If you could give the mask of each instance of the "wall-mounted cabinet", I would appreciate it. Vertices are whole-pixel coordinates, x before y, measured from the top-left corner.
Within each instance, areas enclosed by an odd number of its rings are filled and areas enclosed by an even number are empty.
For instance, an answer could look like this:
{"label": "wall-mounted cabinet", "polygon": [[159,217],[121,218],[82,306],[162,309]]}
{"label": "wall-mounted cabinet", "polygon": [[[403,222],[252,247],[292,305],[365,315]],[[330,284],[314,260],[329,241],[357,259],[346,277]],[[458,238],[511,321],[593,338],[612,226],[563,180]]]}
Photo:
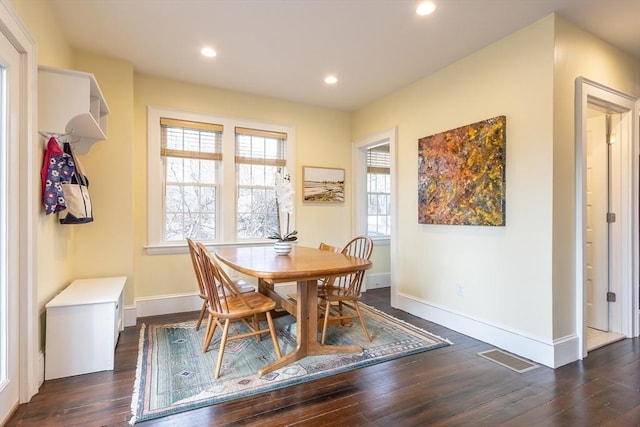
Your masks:
{"label": "wall-mounted cabinet", "polygon": [[74,142],[73,146],[77,153],[86,154],[94,143],[107,139],[107,118],[109,111],[105,100],[93,74],[71,70],[40,66],[38,77],[38,112],[38,128],[40,132],[63,134],[69,134],[67,139]]}

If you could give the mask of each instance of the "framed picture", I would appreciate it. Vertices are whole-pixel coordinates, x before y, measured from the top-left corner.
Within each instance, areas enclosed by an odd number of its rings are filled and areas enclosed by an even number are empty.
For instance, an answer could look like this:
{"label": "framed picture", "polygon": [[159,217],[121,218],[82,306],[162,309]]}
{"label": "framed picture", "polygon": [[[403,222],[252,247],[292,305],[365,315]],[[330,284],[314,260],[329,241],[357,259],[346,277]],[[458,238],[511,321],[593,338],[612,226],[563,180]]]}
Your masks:
{"label": "framed picture", "polygon": [[308,202],[344,202],[344,183],[345,169],[331,168],[303,166],[303,201]]}
{"label": "framed picture", "polygon": [[423,224],[476,225],[485,226],[505,226],[505,170],[506,116],[498,116],[489,119],[418,139],[418,223]]}

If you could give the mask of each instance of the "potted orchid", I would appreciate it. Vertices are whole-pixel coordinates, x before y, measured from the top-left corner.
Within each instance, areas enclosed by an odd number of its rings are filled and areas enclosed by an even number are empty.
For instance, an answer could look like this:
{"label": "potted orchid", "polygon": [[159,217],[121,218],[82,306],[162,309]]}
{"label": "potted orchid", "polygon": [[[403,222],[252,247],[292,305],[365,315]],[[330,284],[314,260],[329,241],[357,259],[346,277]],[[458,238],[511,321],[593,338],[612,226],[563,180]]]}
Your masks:
{"label": "potted orchid", "polygon": [[[277,255],[287,255],[291,250],[291,242],[297,240],[297,230],[290,231],[290,215],[292,214],[294,206],[294,193],[293,185],[288,174],[284,175],[279,170],[275,175],[276,210],[277,214],[277,231],[268,237],[277,241],[274,245]],[[285,225],[283,228],[283,220]]]}

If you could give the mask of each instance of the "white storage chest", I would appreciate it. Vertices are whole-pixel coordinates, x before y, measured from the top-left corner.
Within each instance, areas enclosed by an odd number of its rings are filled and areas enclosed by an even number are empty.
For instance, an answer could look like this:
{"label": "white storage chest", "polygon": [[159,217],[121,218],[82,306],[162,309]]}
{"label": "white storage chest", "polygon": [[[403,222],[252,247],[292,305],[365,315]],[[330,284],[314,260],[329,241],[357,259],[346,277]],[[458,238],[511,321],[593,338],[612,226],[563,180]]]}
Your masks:
{"label": "white storage chest", "polygon": [[76,280],[46,304],[45,380],[113,369],[114,365],[114,354],[120,331],[124,330],[123,293],[126,277],[108,277]]}

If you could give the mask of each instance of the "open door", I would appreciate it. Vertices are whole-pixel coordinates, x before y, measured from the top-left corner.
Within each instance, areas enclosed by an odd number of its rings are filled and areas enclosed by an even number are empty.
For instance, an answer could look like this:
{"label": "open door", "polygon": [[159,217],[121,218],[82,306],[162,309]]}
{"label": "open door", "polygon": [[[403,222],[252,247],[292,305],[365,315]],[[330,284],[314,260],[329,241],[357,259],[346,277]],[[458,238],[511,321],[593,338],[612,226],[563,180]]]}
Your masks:
{"label": "open door", "polygon": [[607,141],[606,127],[607,113],[589,103],[587,125],[587,143],[586,164],[587,168],[586,191],[586,239],[585,243],[586,265],[586,282],[587,326],[602,331],[609,331],[609,304],[605,298],[609,289],[609,234],[607,220],[607,212],[609,205],[609,145]]}
{"label": "open door", "polygon": [[587,326],[621,334],[626,337],[638,337],[640,320],[639,303],[639,271],[640,265],[639,242],[640,235],[638,198],[640,182],[639,161],[639,127],[638,116],[640,101],[636,98],[580,77],[576,81],[576,304],[576,330],[579,340],[582,358],[587,356]]}

